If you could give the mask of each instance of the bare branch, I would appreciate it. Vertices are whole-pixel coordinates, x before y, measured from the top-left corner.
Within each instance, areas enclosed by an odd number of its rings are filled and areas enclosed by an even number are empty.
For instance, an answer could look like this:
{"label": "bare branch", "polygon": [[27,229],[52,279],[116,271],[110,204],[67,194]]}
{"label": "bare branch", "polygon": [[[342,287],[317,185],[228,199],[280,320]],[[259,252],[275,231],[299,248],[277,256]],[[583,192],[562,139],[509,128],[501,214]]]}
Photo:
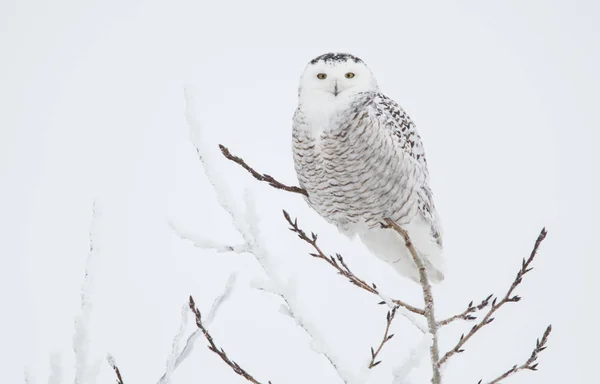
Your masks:
{"label": "bare branch", "polygon": [[382,362],[380,360],[376,361],[376,360],[384,345],[390,340],[391,340],[394,334],[389,334],[389,330],[392,322],[395,316],[397,307],[395,307],[387,312],[386,321],[386,326],[383,338],[379,345],[375,351],[371,346],[371,359],[368,368],[371,369],[375,367]]}
{"label": "bare branch", "polygon": [[442,357],[438,362],[438,366],[442,366],[446,361],[456,353],[460,353],[464,351],[463,347],[466,342],[482,328],[493,321],[495,317],[492,317],[497,310],[507,303],[520,301],[520,296],[512,295],[516,287],[522,282],[524,275],[532,269],[530,266],[534,259],[538,251],[540,245],[546,237],[547,233],[546,229],[543,227],[536,240],[534,247],[530,255],[527,259],[523,259],[521,268],[518,272],[515,278],[504,297],[498,302],[497,297],[493,299],[490,309],[480,322],[473,326],[467,334],[463,334],[455,346]]}
{"label": "bare branch", "polygon": [[432,384],[441,384],[441,375],[438,362],[439,358],[438,335],[437,337],[438,324],[435,318],[435,309],[434,300],[430,283],[427,275],[425,266],[419,254],[412,243],[408,233],[395,222],[389,218],[385,218],[386,226],[396,231],[405,240],[405,245],[409,251],[418,269],[422,288],[425,305],[425,314],[432,339],[432,344],[430,348],[431,361],[432,365]]}
{"label": "bare branch", "polygon": [[[298,235],[299,238],[310,245],[317,253],[310,253],[311,256],[323,260],[337,270],[339,274],[345,277],[354,285],[366,291],[376,295],[381,295],[377,287],[374,283],[370,284],[359,278],[352,272],[340,254],[336,254],[336,256],[326,256],[317,243],[318,236],[312,232],[310,238],[298,225],[297,219],[292,220],[288,212],[283,209],[283,214],[286,220],[291,225],[290,230]],[[413,306],[396,299],[390,299],[395,305],[400,306],[414,313],[421,315],[425,314],[424,310]]]}
{"label": "bare branch", "polygon": [[[497,384],[508,377],[518,372],[523,370],[527,370],[536,371],[538,364],[536,361],[539,355],[546,347],[547,342],[552,329],[551,325],[548,325],[543,335],[541,340],[537,338],[536,345],[529,358],[526,362],[519,366],[515,365],[511,368],[495,379],[491,381],[487,382],[487,384]],[[482,384],[482,380],[480,380],[478,384]]]}
{"label": "bare branch", "polygon": [[304,189],[299,187],[293,186],[289,186],[279,182],[271,176],[266,174],[262,174],[256,171],[251,167],[241,158],[231,154],[227,147],[220,144],[219,143],[219,147],[224,156],[228,159],[238,164],[248,171],[254,178],[260,181],[267,182],[271,186],[277,189],[284,190],[290,192],[298,193],[308,197],[308,192]]}
{"label": "bare branch", "polygon": [[463,320],[470,321],[478,319],[472,314],[483,309],[488,306],[491,299],[494,295],[490,295],[483,300],[477,305],[473,305],[473,301],[470,302],[465,310],[459,314],[453,316],[443,320],[439,321],[438,324],[441,327],[449,324],[457,320]]}
{"label": "bare branch", "polygon": [[231,367],[234,372],[243,377],[248,381],[255,384],[261,384],[261,382],[257,381],[254,377],[236,363],[229,358],[224,350],[216,345],[213,338],[203,324],[201,314],[197,308],[194,301],[192,296],[190,296],[189,301],[189,306],[192,311],[195,315],[196,323],[197,326],[201,331],[205,337],[209,344],[209,349],[220,357],[225,363]]}
{"label": "bare branch", "polygon": [[117,384],[124,384],[121,373],[119,369],[113,356],[109,354],[108,356],[107,354],[107,361],[110,366],[111,366],[115,373],[117,378]]}

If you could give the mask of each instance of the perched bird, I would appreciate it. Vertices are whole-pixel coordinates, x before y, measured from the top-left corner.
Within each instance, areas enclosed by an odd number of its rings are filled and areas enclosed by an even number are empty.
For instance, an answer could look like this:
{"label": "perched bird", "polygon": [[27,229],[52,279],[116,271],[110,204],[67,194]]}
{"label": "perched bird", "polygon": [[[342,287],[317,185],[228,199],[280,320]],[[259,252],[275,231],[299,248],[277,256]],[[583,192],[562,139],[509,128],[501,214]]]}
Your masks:
{"label": "perched bird", "polygon": [[442,255],[442,229],[429,184],[429,176],[422,142],[414,124],[403,109],[394,101],[381,93],[374,75],[360,58],[347,53],[326,53],[308,62],[300,81],[298,105],[293,118],[293,157],[300,186],[308,191],[307,203],[342,233],[352,238],[357,235],[372,253],[392,266],[399,274],[419,283],[418,269],[402,238],[394,231],[383,227],[384,219],[390,218],[406,230],[424,262],[431,282],[440,282],[444,277],[444,265]]}

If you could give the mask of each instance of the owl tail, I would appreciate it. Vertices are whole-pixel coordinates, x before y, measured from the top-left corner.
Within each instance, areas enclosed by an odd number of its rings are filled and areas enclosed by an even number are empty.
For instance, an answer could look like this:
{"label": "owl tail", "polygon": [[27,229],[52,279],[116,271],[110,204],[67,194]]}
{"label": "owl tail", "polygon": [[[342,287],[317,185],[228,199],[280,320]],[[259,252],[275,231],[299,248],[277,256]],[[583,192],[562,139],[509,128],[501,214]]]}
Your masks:
{"label": "owl tail", "polygon": [[[390,265],[401,275],[406,277],[420,284],[420,278],[418,269],[402,237],[392,230],[375,228],[360,233],[359,236],[367,248],[376,256]],[[445,267],[442,255],[442,249],[430,235],[429,226],[415,225],[410,224],[402,227],[407,230],[416,250],[418,251],[425,265],[427,274],[431,283],[440,283],[444,278],[444,271]]]}

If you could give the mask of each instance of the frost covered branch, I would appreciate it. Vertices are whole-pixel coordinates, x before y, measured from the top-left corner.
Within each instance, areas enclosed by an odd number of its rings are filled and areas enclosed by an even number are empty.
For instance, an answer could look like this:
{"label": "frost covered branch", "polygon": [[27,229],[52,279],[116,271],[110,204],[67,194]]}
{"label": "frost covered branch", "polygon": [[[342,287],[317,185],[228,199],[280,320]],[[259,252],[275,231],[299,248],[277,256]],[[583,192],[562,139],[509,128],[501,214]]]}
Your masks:
{"label": "frost covered branch", "polygon": [[308,196],[308,192],[304,189],[299,187],[293,186],[289,186],[279,182],[269,175],[265,174],[261,174],[248,165],[242,158],[236,156],[231,154],[228,148],[220,144],[219,147],[224,156],[228,159],[238,164],[248,171],[254,178],[260,181],[266,182],[274,188],[296,193]]}
{"label": "frost covered branch", "polygon": [[[189,307],[195,315],[196,325],[201,331],[205,337],[209,344],[209,349],[216,354],[228,365],[232,368],[234,372],[243,377],[252,383],[257,384],[261,384],[261,382],[257,381],[254,377],[236,363],[229,358],[224,350],[216,345],[213,338],[206,328],[202,322],[202,317],[200,312],[197,308],[194,301],[192,296],[190,296],[189,301]],[[271,383],[270,381],[267,383]]]}
{"label": "frost covered branch", "polygon": [[395,307],[388,311],[386,317],[386,326],[383,338],[379,345],[375,351],[371,346],[371,359],[368,368],[371,369],[375,367],[382,362],[380,360],[376,360],[384,345],[390,340],[391,340],[394,334],[389,334],[389,330],[394,318],[396,313],[397,307]]}
{"label": "frost covered branch", "polygon": [[202,237],[185,230],[173,222],[169,220],[169,225],[171,228],[181,239],[189,241],[193,243],[195,247],[202,249],[214,250],[219,253],[231,252],[236,253],[244,253],[248,251],[246,244],[230,245],[217,242],[213,240]]}
{"label": "frost covered branch", "polygon": [[[205,175],[215,190],[219,204],[231,217],[233,225],[242,237],[244,242],[247,247],[246,251],[254,256],[267,276],[270,290],[281,298],[287,307],[286,311],[295,321],[311,338],[313,347],[317,352],[322,354],[336,371],[339,377],[346,383],[357,383],[356,379],[348,369],[344,368],[341,362],[330,346],[326,343],[319,331],[306,317],[293,288],[293,281],[285,281],[279,275],[268,252],[263,244],[258,225],[258,220],[252,199],[246,193],[246,212],[242,212],[235,205],[226,186],[218,176],[217,167],[213,163],[209,152],[205,147],[202,138],[202,129],[195,116],[193,96],[189,90],[185,88],[186,118],[190,131],[190,136],[204,170]],[[298,193],[302,193],[300,188],[294,187],[288,187],[280,183],[272,181],[268,175],[253,174],[257,179],[268,182],[276,188]],[[222,153],[227,156],[228,150]],[[231,154],[230,159],[236,159]]]}
{"label": "frost covered branch", "polygon": [[521,300],[521,297],[517,295],[513,295],[514,290],[520,285],[525,274],[532,270],[531,264],[537,254],[539,247],[547,235],[547,230],[543,227],[537,238],[534,246],[529,257],[527,259],[523,259],[521,268],[518,272],[514,280],[503,298],[499,302],[496,296],[491,303],[491,307],[481,321],[472,327],[470,331],[466,335],[463,334],[455,346],[442,357],[438,363],[438,367],[441,367],[450,358],[456,353],[460,353],[464,351],[463,346],[468,340],[484,327],[492,322],[494,319],[493,315],[506,303],[517,302]]}
{"label": "frost covered branch", "polygon": [[[337,270],[339,274],[347,278],[349,282],[356,286],[361,288],[366,291],[382,297],[375,283],[369,284],[355,275],[350,269],[340,254],[336,254],[336,257],[326,255],[320,248],[317,243],[318,235],[312,232],[310,238],[298,225],[297,219],[292,220],[288,212],[283,210],[284,217],[290,226],[290,230],[298,235],[299,238],[310,245],[317,253],[310,253],[310,256],[323,260]],[[400,306],[411,312],[421,315],[425,314],[424,310],[413,306],[397,299],[389,299],[386,296],[384,301],[389,300],[393,303],[393,306]]]}
{"label": "frost covered branch", "polygon": [[[157,384],[169,384],[172,374],[187,357],[189,357],[196,341],[202,334],[200,329],[193,332],[188,338],[183,348],[180,350],[180,342],[187,323],[188,312],[190,312],[189,301],[182,308],[180,327],[172,342],[172,351],[167,361],[165,372],[159,380]],[[236,273],[232,273],[229,277],[225,287],[222,293],[216,297],[206,319],[203,322],[207,328],[211,324],[222,305],[230,296],[237,277]]]}
{"label": "frost covered branch", "polygon": [[423,261],[414,246],[407,232],[391,219],[385,218],[385,225],[397,232],[405,240],[405,245],[409,251],[418,269],[425,305],[425,316],[427,320],[428,326],[432,339],[430,350],[432,369],[432,384],[441,384],[441,376],[438,362],[439,360],[438,333],[438,323],[435,317],[435,309],[434,300],[431,287]]}
{"label": "frost covered branch", "polygon": [[[546,347],[547,342],[552,329],[550,324],[546,329],[543,335],[541,340],[537,338],[536,345],[529,358],[526,362],[521,365],[515,365],[511,368],[495,379],[492,380],[486,383],[488,384],[497,384],[513,374],[522,370],[527,370],[536,371],[538,364],[536,361],[539,355]],[[478,384],[482,383],[481,379]]]}
{"label": "frost covered branch", "polygon": [[88,253],[85,264],[85,273],[83,283],[81,288],[80,305],[80,310],[75,318],[74,325],[73,348],[75,359],[75,384],[91,383],[95,382],[98,371],[99,364],[90,365],[88,353],[90,339],[89,330],[89,325],[92,309],[92,305],[91,296],[93,292],[94,284],[94,275],[98,253],[97,245],[98,227],[98,222],[101,216],[101,212],[94,200],[92,207],[92,217],[88,237],[89,246]]}
{"label": "frost covered branch", "polygon": [[423,355],[427,354],[427,351],[431,348],[432,342],[432,338],[430,332],[423,335],[422,339],[410,352],[402,363],[393,370],[393,384],[408,384],[408,376],[413,369],[418,366]]}

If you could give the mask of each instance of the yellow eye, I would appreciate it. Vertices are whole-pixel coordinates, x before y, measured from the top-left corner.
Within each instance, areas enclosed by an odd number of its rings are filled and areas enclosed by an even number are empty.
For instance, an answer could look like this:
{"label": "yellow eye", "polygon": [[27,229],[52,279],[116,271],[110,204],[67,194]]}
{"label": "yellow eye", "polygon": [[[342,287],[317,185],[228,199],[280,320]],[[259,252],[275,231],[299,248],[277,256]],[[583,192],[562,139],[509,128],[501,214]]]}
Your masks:
{"label": "yellow eye", "polygon": [[319,73],[318,75],[317,73],[317,78],[320,79],[326,79],[327,75],[324,73]]}
{"label": "yellow eye", "polygon": [[349,72],[345,74],[345,77],[349,79],[352,78],[356,77],[354,76],[356,75],[352,72]]}

